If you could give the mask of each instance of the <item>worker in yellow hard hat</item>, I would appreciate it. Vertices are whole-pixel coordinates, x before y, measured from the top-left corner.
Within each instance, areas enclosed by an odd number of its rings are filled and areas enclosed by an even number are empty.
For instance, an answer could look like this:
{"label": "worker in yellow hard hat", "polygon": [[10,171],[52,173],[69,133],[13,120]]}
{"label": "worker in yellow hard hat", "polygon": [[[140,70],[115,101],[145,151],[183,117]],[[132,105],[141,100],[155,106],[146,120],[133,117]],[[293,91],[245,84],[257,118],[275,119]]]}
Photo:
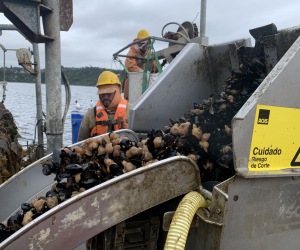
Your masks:
{"label": "worker in yellow hard hat", "polygon": [[[129,52],[127,53],[127,57],[125,61],[125,66],[128,70],[130,72],[143,72],[146,66],[146,61],[145,59],[147,54],[149,42],[146,38],[150,37],[149,33],[147,30],[143,29],[138,32],[136,37],[133,41],[140,41],[140,42],[131,46]],[[126,78],[124,84],[124,98],[128,100],[128,92],[129,88],[128,83],[128,78]],[[157,68],[156,63],[154,60],[149,66],[148,72],[157,73]]]}
{"label": "worker in yellow hard hat", "polygon": [[90,137],[121,129],[128,128],[127,115],[126,116],[127,101],[121,95],[121,83],[117,75],[110,71],[104,71],[99,75],[96,87],[98,88],[97,93],[99,96],[99,100],[94,108],[90,108],[84,116],[82,120],[80,128],[78,137],[78,141],[81,141]]}

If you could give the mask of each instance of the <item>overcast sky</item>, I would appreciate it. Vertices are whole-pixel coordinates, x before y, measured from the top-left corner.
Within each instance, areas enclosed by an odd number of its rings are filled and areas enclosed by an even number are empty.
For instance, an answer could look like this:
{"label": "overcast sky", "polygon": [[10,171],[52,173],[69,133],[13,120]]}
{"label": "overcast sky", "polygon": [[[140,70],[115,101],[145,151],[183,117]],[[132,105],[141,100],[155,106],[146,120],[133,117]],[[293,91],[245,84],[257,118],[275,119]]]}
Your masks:
{"label": "overcast sky", "polygon": [[[188,21],[196,23],[199,29],[200,23],[200,0],[154,0],[150,1],[142,0],[88,0],[73,0],[73,23],[69,31],[61,33],[61,62],[64,67],[83,67],[88,66],[121,68],[120,64],[115,65],[112,59],[112,54],[129,44],[133,40],[140,29],[147,29],[151,36],[161,37],[162,28],[168,23],[173,22],[181,23]],[[207,0],[206,29],[206,35],[209,39],[209,44],[216,44],[243,38],[251,37],[248,30],[272,23],[276,25],[278,30],[300,25],[300,0],[251,0],[247,1],[237,0]],[[8,49],[28,48],[32,45],[16,31],[3,31],[0,37],[0,43]],[[7,51],[6,56],[6,66],[18,66],[14,51]],[[41,68],[44,68],[44,44],[39,44]],[[178,25],[168,25],[163,31],[177,31]],[[11,23],[0,12],[0,24],[6,24]],[[155,42],[156,50],[166,47],[168,43]],[[0,67],[3,67],[3,51],[0,51]]]}

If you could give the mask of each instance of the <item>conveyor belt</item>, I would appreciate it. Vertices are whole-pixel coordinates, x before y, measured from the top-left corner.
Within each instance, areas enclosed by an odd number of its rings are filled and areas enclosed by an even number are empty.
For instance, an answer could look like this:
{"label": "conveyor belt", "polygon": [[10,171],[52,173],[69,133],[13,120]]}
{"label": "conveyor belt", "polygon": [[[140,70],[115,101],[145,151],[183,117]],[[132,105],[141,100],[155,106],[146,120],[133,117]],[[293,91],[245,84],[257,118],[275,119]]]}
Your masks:
{"label": "conveyor belt", "polygon": [[[49,154],[28,166],[0,186],[0,199],[1,203],[6,205],[1,207],[0,216],[0,221],[7,219],[10,215],[14,214],[20,207],[21,203],[25,202],[30,201],[37,196],[41,195],[45,195],[47,191],[49,191],[51,186],[54,182],[54,175],[46,176],[42,174],[42,163],[45,162],[53,157],[53,154]],[[131,130],[126,129],[124,130],[119,130],[117,133],[123,136],[127,136],[131,140],[138,141],[138,136]],[[83,143],[79,142],[70,146],[79,145]]]}
{"label": "conveyor belt", "polygon": [[[198,188],[200,184],[200,176],[197,164],[186,157],[178,156],[161,161],[152,164],[146,167],[142,167],[128,173],[124,174],[92,188],[60,204],[37,218],[30,223],[23,227],[10,237],[0,244],[0,249],[63,249],[72,249],[84,242],[93,236],[145,210],[178,196]],[[53,182],[53,176],[45,176],[42,174],[41,163],[53,155],[49,155],[29,166],[26,170],[22,171],[1,186],[0,187],[0,198],[5,200],[1,209],[1,220],[5,219],[19,209],[21,203],[29,201],[34,197],[45,194],[50,188]],[[131,130],[125,130],[121,132],[133,139],[137,140],[137,136]]]}

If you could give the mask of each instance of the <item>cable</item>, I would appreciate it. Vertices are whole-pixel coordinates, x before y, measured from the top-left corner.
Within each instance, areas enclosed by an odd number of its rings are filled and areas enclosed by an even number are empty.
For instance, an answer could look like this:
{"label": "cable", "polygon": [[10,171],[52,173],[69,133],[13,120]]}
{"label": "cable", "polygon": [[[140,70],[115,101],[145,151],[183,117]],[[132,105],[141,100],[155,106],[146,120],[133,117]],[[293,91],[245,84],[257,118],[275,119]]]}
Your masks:
{"label": "cable", "polygon": [[33,144],[35,144],[36,136],[37,132],[37,128],[40,122],[46,121],[43,119],[41,119],[36,122],[34,135]]}
{"label": "cable", "polygon": [[113,58],[111,62],[111,68],[114,68],[112,67],[114,64],[117,70],[121,70],[120,65],[116,63],[117,60]]}
{"label": "cable", "polygon": [[154,56],[155,61],[156,61],[158,73],[161,74],[163,70],[162,71],[162,67],[159,61],[158,57],[156,53],[153,45],[155,41],[155,38],[151,44],[152,48],[151,47],[152,53]]}
{"label": "cable", "polygon": [[62,121],[62,131],[64,131],[64,127],[66,119],[67,114],[70,106],[71,98],[71,94],[70,85],[66,75],[63,69],[63,66],[61,66],[61,71],[63,82],[65,87],[66,95],[66,102],[63,116]]}
{"label": "cable", "polygon": [[123,67],[126,73],[130,73],[129,72],[127,68],[122,62],[119,58],[119,57],[116,56],[114,60],[119,62]]}
{"label": "cable", "polygon": [[192,22],[193,23],[194,23],[199,14],[199,12],[197,12],[196,16]]}
{"label": "cable", "polygon": [[189,43],[191,40],[189,36],[184,27],[180,24],[176,22],[170,22],[168,23],[167,24],[163,26],[162,31],[162,37],[164,37],[164,31],[165,27],[167,27],[169,25],[173,24],[177,25],[181,27],[183,32],[186,34],[184,36],[182,33],[176,32],[175,33],[180,35],[185,38]]}

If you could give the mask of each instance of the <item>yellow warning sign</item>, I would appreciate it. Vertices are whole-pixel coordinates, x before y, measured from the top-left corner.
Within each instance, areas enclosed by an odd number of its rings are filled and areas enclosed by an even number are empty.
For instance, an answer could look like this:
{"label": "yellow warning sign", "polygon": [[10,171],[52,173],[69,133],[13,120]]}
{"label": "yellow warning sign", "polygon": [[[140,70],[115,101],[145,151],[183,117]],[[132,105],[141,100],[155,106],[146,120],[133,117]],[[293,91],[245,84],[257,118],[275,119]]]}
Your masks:
{"label": "yellow warning sign", "polygon": [[249,157],[248,166],[249,171],[261,171],[280,170],[288,168],[300,168],[300,109],[261,105],[257,105],[255,117],[254,121],[254,125]]}

